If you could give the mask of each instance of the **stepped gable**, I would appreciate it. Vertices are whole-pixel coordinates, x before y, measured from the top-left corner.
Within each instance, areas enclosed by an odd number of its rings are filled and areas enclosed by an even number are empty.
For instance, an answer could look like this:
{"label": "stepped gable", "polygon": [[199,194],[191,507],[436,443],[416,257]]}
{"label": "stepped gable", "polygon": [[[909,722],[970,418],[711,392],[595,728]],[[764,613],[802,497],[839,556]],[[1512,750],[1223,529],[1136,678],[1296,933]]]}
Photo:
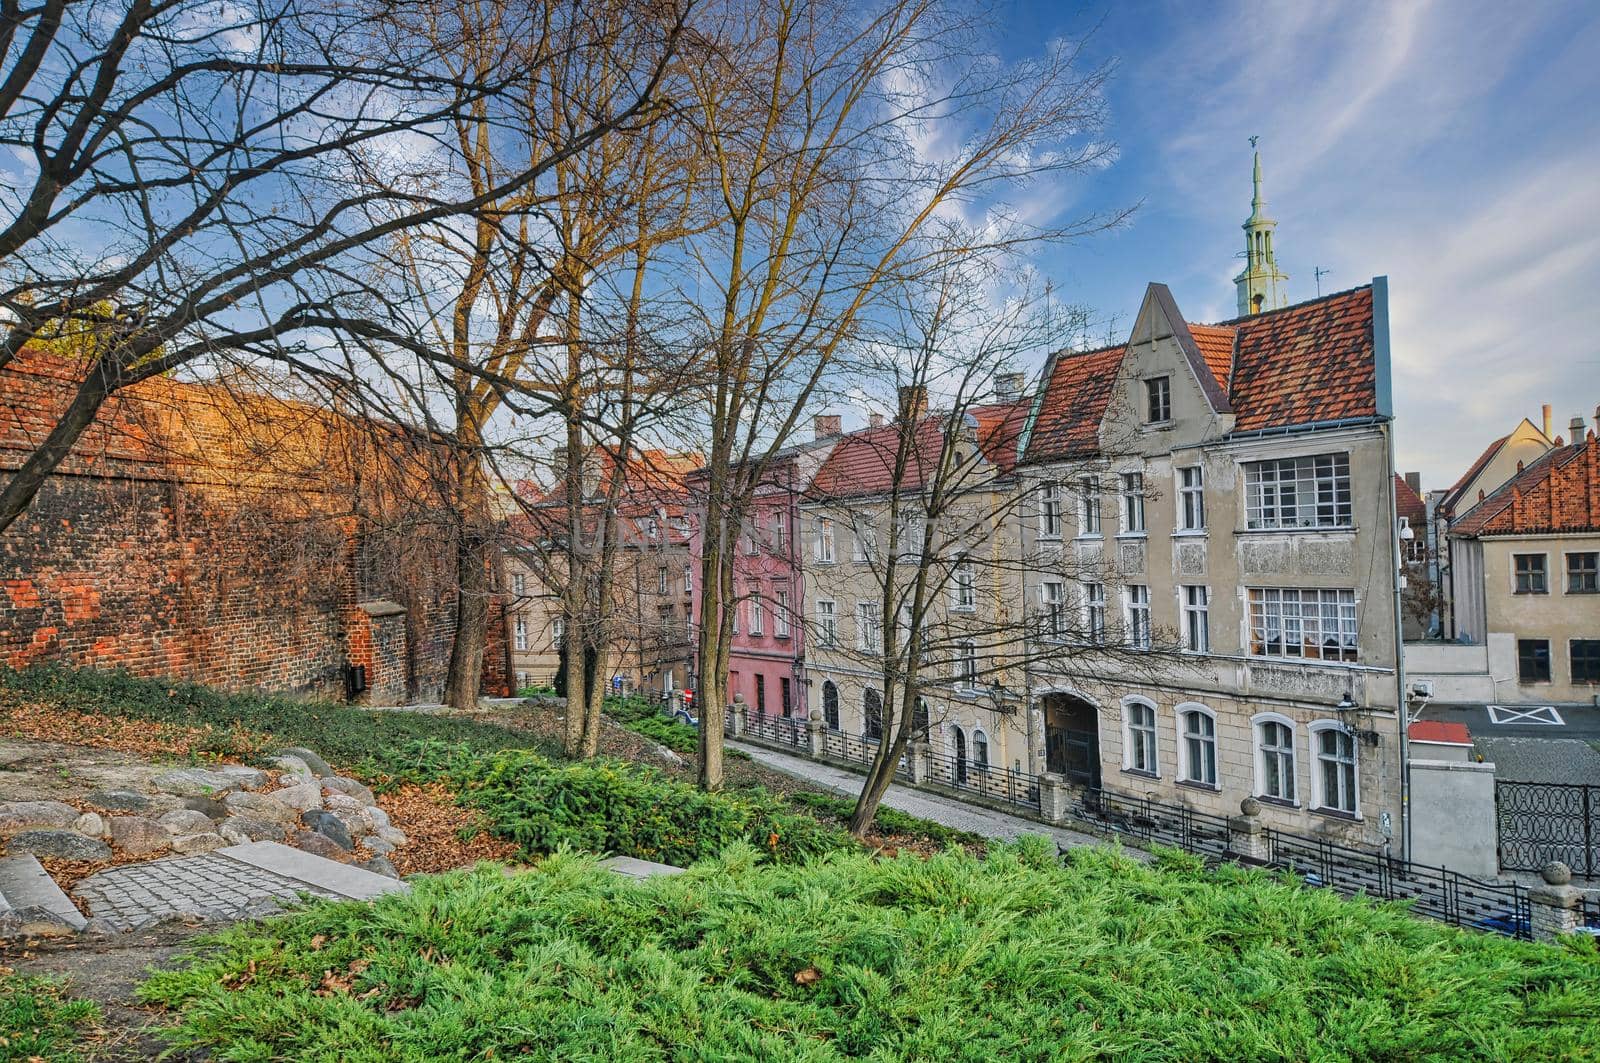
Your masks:
{"label": "stepped gable", "polygon": [[1556,446],[1451,524],[1450,535],[1463,537],[1580,532],[1600,532],[1600,446],[1591,430],[1580,445]]}

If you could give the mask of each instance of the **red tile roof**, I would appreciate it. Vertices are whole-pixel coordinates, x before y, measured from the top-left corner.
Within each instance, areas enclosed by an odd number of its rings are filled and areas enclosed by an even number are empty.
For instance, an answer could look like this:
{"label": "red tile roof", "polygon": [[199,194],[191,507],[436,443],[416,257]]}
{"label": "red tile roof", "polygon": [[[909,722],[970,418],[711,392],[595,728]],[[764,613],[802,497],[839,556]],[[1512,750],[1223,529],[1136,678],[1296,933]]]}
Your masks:
{"label": "red tile roof", "polygon": [[1426,525],[1427,513],[1425,503],[1401,475],[1394,475],[1397,515],[1408,519],[1409,525],[1419,532]]}
{"label": "red tile roof", "polygon": [[1480,474],[1510,437],[1506,435],[1495,439],[1480,455],[1463,474],[1447,491],[1441,502],[1441,508],[1447,513],[1453,512],[1460,499],[1461,492]]}
{"label": "red tile roof", "polygon": [[1471,745],[1470,731],[1465,724],[1459,722],[1437,721],[1427,720],[1411,723],[1408,728],[1408,737],[1413,741],[1453,744]]}
{"label": "red tile roof", "polygon": [[[848,497],[887,493],[895,482],[894,468],[897,458],[900,428],[896,423],[852,432],[840,438],[814,476],[810,490],[819,497]],[[1018,438],[1029,407],[1028,399],[1015,402],[971,407],[967,412],[976,422],[976,441],[985,458],[1002,474],[1009,472],[1016,462]],[[928,415],[917,426],[915,440],[899,482],[900,488],[916,490],[926,485],[941,452],[942,435],[949,413],[944,411]]]}
{"label": "red tile roof", "polygon": [[1580,446],[1561,446],[1551,450],[1470,509],[1451,525],[1450,535],[1468,537],[1523,534],[1550,534],[1566,532],[1600,532],[1600,446],[1592,430]]}
{"label": "red tile roof", "polygon": [[[1374,416],[1378,415],[1372,289],[1366,285],[1300,304],[1213,325],[1186,324],[1197,350],[1235,416],[1234,432],[1243,432]],[[1126,347],[1119,345],[1089,352],[1060,352],[1048,368],[1039,410],[1027,443],[1026,460],[1052,460],[1093,455],[1098,449],[1099,430]],[[1163,299],[1166,289],[1155,285]]]}

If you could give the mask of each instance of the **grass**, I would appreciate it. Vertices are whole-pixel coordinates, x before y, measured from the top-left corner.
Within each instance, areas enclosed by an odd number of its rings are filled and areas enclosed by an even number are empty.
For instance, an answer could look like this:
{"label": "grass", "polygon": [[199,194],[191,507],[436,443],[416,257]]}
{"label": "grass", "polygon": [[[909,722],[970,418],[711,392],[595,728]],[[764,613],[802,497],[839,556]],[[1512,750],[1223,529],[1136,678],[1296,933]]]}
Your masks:
{"label": "grass", "polygon": [[93,1002],[67,999],[62,983],[49,979],[19,976],[0,966],[0,1063],[45,1059],[69,1063],[83,1058],[72,1045],[99,1020],[99,1009]]}
{"label": "grass", "polygon": [[412,894],[371,905],[325,905],[275,922],[226,930],[185,969],[153,975],[142,995],[175,1010],[172,1045],[229,1060],[423,1060],[513,1057],[572,1060],[967,1060],[1593,1059],[1600,1042],[1600,959],[1591,941],[1557,948],[1454,930],[1385,906],[1351,902],[1256,871],[1206,872],[1184,858],[1149,867],[1110,851],[1078,851],[1064,867],[1040,838],[976,859],[955,849],[929,860],[839,854],[800,866],[762,865],[748,846],[735,846],[679,877],[636,883],[596,869],[588,858],[561,853],[527,873],[507,877],[494,867],[417,880]]}
{"label": "grass", "polygon": [[644,736],[677,753],[692,756],[698,752],[698,733],[695,728],[662,714],[659,704],[642,697],[629,695],[625,697],[607,697],[604,703],[605,714],[622,727]]}

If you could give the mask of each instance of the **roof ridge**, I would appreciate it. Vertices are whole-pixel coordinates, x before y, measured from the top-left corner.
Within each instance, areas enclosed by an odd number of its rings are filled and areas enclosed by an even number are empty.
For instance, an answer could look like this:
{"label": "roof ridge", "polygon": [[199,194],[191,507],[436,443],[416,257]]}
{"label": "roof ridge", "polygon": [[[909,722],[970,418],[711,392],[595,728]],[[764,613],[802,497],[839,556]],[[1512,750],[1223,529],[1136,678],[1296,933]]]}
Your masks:
{"label": "roof ridge", "polygon": [[1227,326],[1236,327],[1276,315],[1314,305],[1372,288],[1372,283],[1364,284],[1284,306],[1210,323],[1200,323],[1212,327],[1222,327]]}

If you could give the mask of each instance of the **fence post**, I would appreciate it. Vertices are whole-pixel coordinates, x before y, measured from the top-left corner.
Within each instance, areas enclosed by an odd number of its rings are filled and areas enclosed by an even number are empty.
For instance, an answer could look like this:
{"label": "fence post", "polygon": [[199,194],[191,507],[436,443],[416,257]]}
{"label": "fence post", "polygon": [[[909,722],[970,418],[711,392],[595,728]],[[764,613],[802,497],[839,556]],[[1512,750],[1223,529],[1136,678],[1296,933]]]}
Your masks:
{"label": "fence post", "polygon": [[913,785],[922,785],[927,781],[930,774],[929,749],[928,741],[918,739],[910,743],[908,756],[909,760],[910,780]]}
{"label": "fence post", "polygon": [[1229,848],[1242,862],[1266,864],[1270,858],[1269,843],[1260,817],[1261,805],[1254,797],[1245,797],[1240,804],[1240,814],[1228,820]]}
{"label": "fence post", "polygon": [[1043,818],[1051,823],[1059,823],[1067,819],[1072,789],[1066,777],[1058,774],[1047,772],[1039,775],[1040,810]]}
{"label": "fence post", "polygon": [[1578,908],[1581,892],[1570,884],[1572,876],[1569,866],[1561,862],[1551,862],[1542,869],[1543,884],[1529,889],[1530,927],[1534,940],[1549,941],[1578,930],[1579,915]]}
{"label": "fence post", "polygon": [[825,725],[821,708],[811,709],[806,721],[806,727],[809,756],[813,759],[821,759],[824,754]]}
{"label": "fence post", "polygon": [[742,694],[735,694],[730,711],[732,723],[731,736],[736,739],[742,737],[746,729],[745,707]]}

